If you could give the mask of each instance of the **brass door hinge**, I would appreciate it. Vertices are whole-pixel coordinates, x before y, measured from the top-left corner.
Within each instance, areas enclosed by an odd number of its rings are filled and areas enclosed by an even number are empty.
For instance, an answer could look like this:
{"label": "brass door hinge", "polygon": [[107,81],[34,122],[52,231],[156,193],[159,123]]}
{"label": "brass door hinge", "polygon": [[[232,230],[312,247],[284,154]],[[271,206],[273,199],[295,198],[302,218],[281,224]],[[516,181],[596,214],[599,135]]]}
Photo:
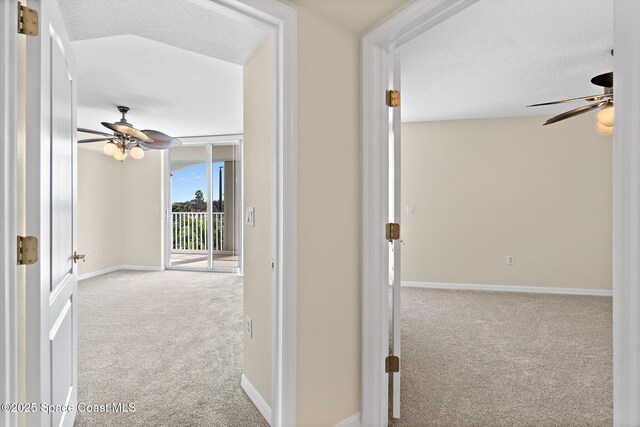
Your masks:
{"label": "brass door hinge", "polygon": [[400,91],[392,90],[387,90],[386,93],[386,105],[389,107],[396,107],[400,106]]}
{"label": "brass door hinge", "polygon": [[38,239],[33,236],[17,236],[17,261],[18,265],[28,265],[36,263],[38,260],[39,249],[38,244]]}
{"label": "brass door hinge", "polygon": [[395,356],[391,355],[386,357],[385,362],[385,372],[388,373],[396,373],[400,371],[400,360],[398,356]]}
{"label": "brass door hinge", "polygon": [[386,239],[390,242],[394,240],[398,240],[400,237],[400,225],[396,223],[387,223],[386,226]]}
{"label": "brass door hinge", "polygon": [[18,33],[27,35],[32,36],[38,36],[38,12],[35,10],[25,6],[18,2]]}

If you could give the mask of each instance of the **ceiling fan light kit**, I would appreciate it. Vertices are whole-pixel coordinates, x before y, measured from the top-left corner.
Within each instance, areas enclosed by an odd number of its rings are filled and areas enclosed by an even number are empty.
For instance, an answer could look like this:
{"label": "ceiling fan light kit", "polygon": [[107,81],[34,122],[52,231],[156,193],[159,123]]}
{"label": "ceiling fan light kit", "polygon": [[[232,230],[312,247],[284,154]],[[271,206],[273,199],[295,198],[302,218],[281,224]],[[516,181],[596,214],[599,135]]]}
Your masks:
{"label": "ceiling fan light kit", "polygon": [[134,159],[139,160],[144,157],[144,150],[152,149],[159,150],[167,149],[179,146],[183,143],[179,140],[156,130],[138,130],[126,120],[125,115],[129,111],[129,107],[123,106],[118,106],[117,109],[122,115],[119,121],[114,123],[106,122],[101,122],[102,125],[113,131],[113,134],[106,133],[84,128],[78,128],[78,131],[100,135],[100,138],[91,138],[78,141],[80,143],[107,142],[103,148],[104,154],[113,157],[119,161],[124,161],[129,155]]}
{"label": "ceiling fan light kit", "polygon": [[547,120],[543,125],[547,125],[559,122],[593,110],[601,109],[597,115],[597,121],[596,128],[599,133],[603,135],[611,135],[614,130],[614,105],[613,82],[613,73],[609,72],[593,77],[590,81],[596,85],[604,88],[604,94],[594,95],[557,101],[535,104],[526,107],[530,107],[559,104],[578,101],[595,102],[590,104],[562,113]]}
{"label": "ceiling fan light kit", "polygon": [[612,102],[608,102],[600,111],[597,116],[598,122],[604,126],[609,127],[613,127],[614,123],[614,108]]}
{"label": "ceiling fan light kit", "polygon": [[606,126],[599,122],[596,124],[596,128],[599,134],[600,133],[602,135],[611,135],[613,132],[613,126],[609,127],[610,126]]}

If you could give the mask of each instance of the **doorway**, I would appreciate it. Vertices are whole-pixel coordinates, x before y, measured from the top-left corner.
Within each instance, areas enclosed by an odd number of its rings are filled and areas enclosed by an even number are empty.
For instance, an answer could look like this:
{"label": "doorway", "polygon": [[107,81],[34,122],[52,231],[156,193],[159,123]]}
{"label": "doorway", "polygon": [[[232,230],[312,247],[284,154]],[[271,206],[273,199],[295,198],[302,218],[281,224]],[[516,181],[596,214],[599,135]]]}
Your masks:
{"label": "doorway", "polygon": [[[387,177],[389,172],[388,141],[388,110],[382,101],[386,98],[384,92],[389,86],[394,49],[477,2],[465,1],[440,3],[424,1],[409,7],[365,36],[363,40],[363,115],[364,209],[363,222],[363,301],[363,424],[384,425],[388,424],[387,377],[380,369],[389,353],[389,323],[388,288],[378,288],[380,282],[386,282],[389,274],[387,259],[388,243],[379,237],[382,226],[389,219],[389,209],[386,203],[389,192],[389,181],[378,177]],[[616,120],[622,115],[628,119],[623,130],[616,129],[614,145],[614,190],[614,235],[614,302],[614,390],[615,423],[634,424],[638,414],[633,408],[633,398],[629,397],[629,383],[638,384],[637,368],[632,361],[634,352],[621,347],[623,341],[637,349],[638,339],[629,335],[628,327],[619,321],[626,316],[638,318],[638,298],[621,300],[620,295],[627,295],[632,284],[626,277],[636,277],[637,261],[627,262],[625,254],[629,251],[635,253],[628,245],[630,241],[637,241],[637,234],[630,232],[627,216],[631,205],[620,191],[628,186],[622,178],[631,179],[627,172],[634,167],[619,163],[630,153],[631,147],[620,135],[637,129],[638,123],[632,119],[631,113],[637,109],[629,96],[626,112],[618,106]],[[616,91],[621,87],[633,87],[635,79],[631,71],[640,59],[621,31],[631,31],[631,21],[620,11],[625,10],[624,2],[616,2],[616,58],[614,68],[616,76]],[[625,61],[617,59],[621,46],[625,53]],[[637,11],[636,7],[626,9],[626,13]],[[638,92],[633,92],[633,99],[637,100]],[[630,373],[631,379],[627,376],[620,372]],[[622,234],[621,229],[629,231]]]}
{"label": "doorway", "polygon": [[190,142],[170,150],[166,164],[166,190],[167,212],[166,263],[167,269],[175,269],[226,272],[242,274],[242,253],[243,241],[242,212],[243,188],[242,163],[242,137],[239,135],[228,140],[205,144],[194,142]]}
{"label": "doorway", "polygon": [[[273,294],[278,303],[272,305],[273,336],[273,358],[272,373],[274,393],[269,403],[272,409],[270,420],[273,425],[289,425],[295,421],[295,373],[290,373],[283,368],[295,365],[295,346],[291,345],[295,338],[295,317],[283,324],[283,311],[295,314],[295,225],[296,201],[295,182],[295,156],[286,156],[295,146],[295,101],[296,52],[295,11],[274,1],[266,0],[249,5],[236,0],[221,0],[214,2],[188,2],[195,6],[218,10],[226,18],[230,17],[268,31],[275,41],[270,52],[274,58],[273,75],[274,88],[270,93],[272,105],[277,106],[270,117],[273,122],[274,131],[270,138],[264,139],[273,150],[284,155],[280,157],[274,155],[274,176],[278,177],[272,192],[279,197],[273,219],[277,226],[273,244],[275,251]],[[43,351],[29,351],[39,357],[27,358],[23,350],[10,347],[5,350],[11,354],[17,353],[19,361],[24,359],[28,376],[26,383],[26,396],[40,402],[59,402],[59,396],[52,400],[50,394],[52,382],[57,384],[61,377],[54,369],[41,371],[41,367],[63,363],[67,366],[75,362],[75,354],[68,356],[57,351],[53,355],[47,341],[48,333],[36,319],[48,316],[49,310],[44,303],[44,289],[49,293],[50,286],[41,286],[40,277],[46,278],[44,258],[49,259],[51,254],[43,251],[43,270],[38,266],[31,267],[32,274],[25,280],[34,294],[25,307],[27,322],[26,328],[30,343]],[[46,185],[34,187],[27,185],[28,203],[30,208],[27,228],[37,234],[43,248],[49,247],[50,235],[39,233],[40,220],[47,224],[47,190],[52,188]],[[40,150],[46,150],[46,134],[32,131],[43,123],[37,123],[39,115],[33,114],[27,124],[30,151],[27,156],[27,176],[36,174],[43,157]],[[3,76],[10,74],[10,81],[15,84],[17,79],[13,72],[5,74],[16,62],[16,26],[4,26],[3,37],[11,47],[7,62],[2,62]],[[35,71],[28,76],[28,80],[42,80],[46,84],[49,77],[38,72],[41,68],[36,65],[49,63],[35,50],[28,47],[27,60]],[[29,3],[39,13],[41,29],[49,29],[49,17],[57,14],[54,2],[36,2]],[[111,229],[116,230],[126,225],[144,224],[148,214],[136,215],[138,221],[110,221]],[[39,102],[28,102],[27,108],[31,111],[47,105],[44,91]],[[15,225],[7,235],[7,247],[15,243]],[[34,414],[33,418],[45,423],[50,414]],[[7,184],[17,192],[15,177],[8,177]],[[6,99],[2,103],[16,113],[14,105]],[[74,387],[66,401],[74,401],[76,392]],[[153,214],[159,214],[162,206],[150,207]],[[15,4],[11,6],[13,19],[5,21],[15,23]],[[64,24],[56,29],[59,34],[64,34]],[[158,108],[157,99],[146,99]],[[40,43],[40,39],[31,39],[31,45]],[[15,381],[11,393],[17,395]],[[37,48],[48,49],[46,42]],[[40,88],[34,81],[29,87]],[[14,159],[9,161],[12,167],[17,164]],[[65,126],[68,131],[76,126]],[[75,142],[73,138],[69,138],[64,141]],[[75,366],[69,370],[75,375]],[[145,76],[153,74],[147,69]],[[128,184],[135,187],[135,180]],[[6,209],[16,208],[7,204]],[[72,414],[65,418],[72,421]],[[34,295],[42,289],[42,295]],[[72,276],[78,275],[74,268]],[[156,11],[152,6],[148,11]]]}

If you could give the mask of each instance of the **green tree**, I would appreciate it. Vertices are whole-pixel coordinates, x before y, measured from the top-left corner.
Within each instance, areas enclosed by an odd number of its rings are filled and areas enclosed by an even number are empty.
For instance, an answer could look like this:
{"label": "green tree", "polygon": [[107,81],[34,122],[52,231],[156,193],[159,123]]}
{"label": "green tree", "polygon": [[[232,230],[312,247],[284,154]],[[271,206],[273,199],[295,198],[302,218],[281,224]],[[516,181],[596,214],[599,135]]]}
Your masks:
{"label": "green tree", "polygon": [[195,197],[192,201],[193,209],[193,211],[198,212],[203,212],[207,210],[207,205],[205,200],[204,199],[203,193],[200,189],[195,192]]}

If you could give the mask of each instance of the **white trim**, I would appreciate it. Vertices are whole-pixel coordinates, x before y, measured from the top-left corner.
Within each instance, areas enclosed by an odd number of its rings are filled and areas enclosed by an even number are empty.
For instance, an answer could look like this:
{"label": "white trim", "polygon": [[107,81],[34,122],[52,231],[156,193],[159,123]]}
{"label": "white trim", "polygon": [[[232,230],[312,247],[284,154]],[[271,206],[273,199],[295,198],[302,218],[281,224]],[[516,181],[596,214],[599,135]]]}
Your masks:
{"label": "white trim", "polygon": [[135,265],[121,265],[121,270],[125,270],[144,271],[161,271],[165,270],[165,268],[161,266],[157,266]]}
{"label": "white trim", "polygon": [[[0,334],[0,402],[17,402],[18,376],[18,366],[17,313],[18,309],[16,271],[17,200],[16,151],[17,131],[18,81],[16,19],[16,6],[14,2],[4,1],[0,7],[1,32],[0,37],[0,93],[3,94],[0,101],[0,168],[1,172],[0,197],[0,314],[2,321]],[[17,425],[17,413],[3,412],[0,416],[0,427],[6,427]]]}
{"label": "white trim", "polygon": [[336,424],[334,427],[359,427],[362,425],[361,422],[361,413],[358,413]]}
{"label": "white trim", "polygon": [[79,283],[80,281],[107,274],[117,271],[121,270],[123,268],[119,265],[118,265],[116,266],[115,266],[82,274],[77,276],[79,277],[77,279]]}
{"label": "white trim", "polygon": [[613,276],[614,300],[613,304],[614,388],[614,426],[640,426],[640,420],[640,305],[640,146],[640,60],[640,30],[637,19],[640,14],[640,3],[636,0],[614,0],[614,31],[615,49],[614,66],[616,101],[616,111],[614,141],[613,216],[614,220],[613,255]]}
{"label": "white trim", "polygon": [[441,282],[428,282],[402,281],[402,287],[415,288],[442,289],[469,290],[483,291],[504,292],[527,293],[550,294],[578,295],[612,297],[612,290],[573,288],[547,287],[534,286],[512,285],[478,284],[445,283]]}
{"label": "white trim", "polygon": [[272,415],[271,408],[252,384],[245,376],[246,375],[242,374],[241,379],[241,386],[244,391],[270,426],[272,425],[271,419]]}
{"label": "white trim", "polygon": [[[476,2],[476,0],[419,0],[364,36],[362,40],[362,103],[363,167],[362,285],[363,311],[362,358],[363,362],[362,383],[363,424],[370,426],[387,426],[387,399],[386,376],[381,368],[388,344],[387,281],[388,277],[386,252],[387,244],[382,237],[384,224],[388,216],[387,145],[388,128],[385,117],[386,107],[381,102],[388,79],[389,57],[395,48]],[[615,52],[614,65],[616,100],[616,130],[614,136],[614,191],[613,198],[614,216],[613,274],[614,400],[614,425],[622,427],[640,425],[640,358],[640,288],[640,177],[640,72],[640,52],[637,48],[640,43],[640,28],[635,21],[640,12],[640,3],[636,0],[614,0],[615,20]]]}
{"label": "white trim", "polygon": [[166,269],[161,266],[155,266],[133,265],[118,265],[103,269],[79,275],[77,280],[80,281],[103,275],[122,270],[147,271],[162,271]]}

